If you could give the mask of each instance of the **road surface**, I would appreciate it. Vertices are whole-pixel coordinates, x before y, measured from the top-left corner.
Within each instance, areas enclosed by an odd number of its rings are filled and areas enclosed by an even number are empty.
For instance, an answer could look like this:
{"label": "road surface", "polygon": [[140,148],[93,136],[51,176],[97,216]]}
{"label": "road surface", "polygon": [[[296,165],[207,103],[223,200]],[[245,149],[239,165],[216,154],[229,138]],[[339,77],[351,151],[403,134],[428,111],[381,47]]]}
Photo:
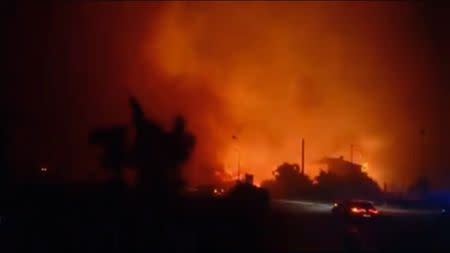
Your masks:
{"label": "road surface", "polygon": [[[272,204],[276,207],[284,209],[286,211],[302,213],[310,213],[323,214],[330,213],[334,203],[328,202],[318,202],[295,200],[287,200],[281,199],[279,200],[274,200]],[[384,216],[404,216],[417,215],[428,216],[439,215],[442,213],[442,209],[410,209],[392,206],[393,205],[374,205]]]}
{"label": "road surface", "polygon": [[270,244],[270,249],[276,252],[347,252],[352,251],[361,252],[393,251],[398,252],[443,251],[450,252],[447,240],[450,236],[450,223],[448,218],[442,218],[439,210],[434,209],[427,210],[407,209],[390,206],[375,206],[384,214],[375,220],[370,219],[360,223],[350,223],[331,216],[332,203],[291,200],[273,200],[272,205],[275,215],[270,226],[270,233],[267,239]]}

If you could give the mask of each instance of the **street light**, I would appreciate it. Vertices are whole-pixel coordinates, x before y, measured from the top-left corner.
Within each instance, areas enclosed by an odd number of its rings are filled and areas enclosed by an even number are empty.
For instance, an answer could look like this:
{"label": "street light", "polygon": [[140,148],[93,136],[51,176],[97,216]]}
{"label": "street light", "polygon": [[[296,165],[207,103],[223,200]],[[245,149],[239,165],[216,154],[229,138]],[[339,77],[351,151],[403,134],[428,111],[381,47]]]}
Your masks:
{"label": "street light", "polygon": [[[240,153],[239,148],[238,146],[234,149],[236,149],[237,155],[237,179],[239,182],[240,178]],[[238,144],[239,144],[237,136],[233,135],[232,138],[236,143],[237,146]]]}

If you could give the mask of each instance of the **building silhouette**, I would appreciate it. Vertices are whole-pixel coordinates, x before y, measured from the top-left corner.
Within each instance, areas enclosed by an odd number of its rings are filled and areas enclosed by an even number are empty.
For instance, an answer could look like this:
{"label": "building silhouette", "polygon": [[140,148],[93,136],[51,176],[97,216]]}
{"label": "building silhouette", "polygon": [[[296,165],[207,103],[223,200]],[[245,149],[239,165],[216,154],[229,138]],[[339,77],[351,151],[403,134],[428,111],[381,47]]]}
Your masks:
{"label": "building silhouette", "polygon": [[354,175],[359,175],[362,171],[362,165],[345,160],[342,156],[338,158],[334,158],[328,157],[321,160],[320,159],[320,163],[327,165],[327,170],[328,172],[341,177],[346,177]]}

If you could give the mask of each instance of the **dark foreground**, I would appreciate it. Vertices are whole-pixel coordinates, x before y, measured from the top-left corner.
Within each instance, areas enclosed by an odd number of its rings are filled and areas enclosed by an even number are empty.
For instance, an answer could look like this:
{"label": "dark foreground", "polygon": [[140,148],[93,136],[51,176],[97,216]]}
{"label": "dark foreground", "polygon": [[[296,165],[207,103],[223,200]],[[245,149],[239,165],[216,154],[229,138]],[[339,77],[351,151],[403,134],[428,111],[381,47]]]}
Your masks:
{"label": "dark foreground", "polygon": [[407,215],[407,214],[382,216],[377,219],[360,222],[350,222],[332,217],[324,205],[315,211],[304,211],[301,206],[287,205],[273,200],[269,206],[245,197],[220,199],[194,196],[183,196],[168,208],[163,209],[159,208],[161,200],[145,196],[139,196],[132,192],[116,191],[100,191],[87,188],[82,191],[78,190],[46,188],[31,188],[14,192],[10,197],[3,201],[0,229],[0,252],[313,252],[372,252],[377,251],[412,252],[449,251],[450,225],[449,218],[436,214]]}
{"label": "dark foreground", "polygon": [[412,212],[386,213],[375,219],[363,219],[351,221],[335,218],[330,213],[320,209],[316,210],[305,210],[286,203],[274,202],[273,207],[274,218],[271,227],[271,250],[277,252],[386,252],[448,252],[450,245],[448,238],[450,238],[450,218],[439,214],[439,212]]}

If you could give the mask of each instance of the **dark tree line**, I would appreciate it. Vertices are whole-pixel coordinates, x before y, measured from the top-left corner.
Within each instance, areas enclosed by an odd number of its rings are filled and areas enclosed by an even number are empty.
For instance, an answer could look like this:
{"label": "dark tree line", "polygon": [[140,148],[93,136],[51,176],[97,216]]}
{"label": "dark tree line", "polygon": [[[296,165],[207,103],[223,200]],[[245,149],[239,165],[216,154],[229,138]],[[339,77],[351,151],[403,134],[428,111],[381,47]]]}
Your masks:
{"label": "dark tree line", "polygon": [[357,173],[344,177],[338,176],[332,173],[321,171],[316,178],[317,186],[316,184],[317,193],[316,191],[318,197],[324,199],[351,198],[358,198],[381,199],[382,191],[378,184],[364,172]]}
{"label": "dark tree line", "polygon": [[299,172],[299,166],[296,164],[282,163],[273,173],[274,179],[265,181],[262,183],[262,187],[268,189],[274,196],[278,197],[295,198],[299,196],[305,196],[311,194],[312,185],[312,181],[308,176],[303,174]]}
{"label": "dark tree line", "polygon": [[263,182],[261,187],[268,189],[274,197],[283,198],[297,198],[318,199],[329,200],[341,198],[379,198],[382,192],[377,183],[364,172],[344,177],[336,175],[332,173],[321,171],[314,181],[310,179],[307,175],[301,173],[297,164],[283,163],[273,172],[274,178]]}
{"label": "dark tree line", "polygon": [[[124,125],[117,125],[107,128],[96,129],[91,132],[89,138],[90,143],[101,147],[103,153],[100,159],[103,166],[111,171],[113,175],[113,187],[119,195],[119,207],[111,211],[116,212],[118,217],[122,217],[120,224],[121,239],[119,240],[124,246],[120,248],[125,252],[143,251],[150,252],[160,252],[171,251],[173,247],[182,247],[176,243],[170,243],[177,231],[173,229],[180,220],[184,220],[183,213],[179,211],[184,205],[183,199],[180,193],[184,184],[182,179],[181,166],[188,160],[195,145],[195,138],[191,133],[187,132],[185,120],[179,116],[175,117],[172,127],[168,131],[164,129],[154,121],[146,117],[139,103],[135,98],[130,98],[130,105],[132,116],[131,128]],[[125,168],[134,170],[136,174],[136,181],[131,185],[126,185],[123,177]],[[183,239],[177,235],[176,240]]]}
{"label": "dark tree line", "polygon": [[[136,184],[140,191],[165,195],[179,192],[183,185],[183,181],[181,177],[181,165],[187,161],[195,145],[195,139],[193,135],[187,132],[185,119],[178,115],[174,120],[172,128],[166,132],[160,125],[146,117],[139,103],[135,98],[130,98],[130,106],[132,114],[132,125],[131,129],[123,125],[117,125],[112,127],[95,129],[90,134],[89,139],[91,144],[100,146],[103,150],[103,154],[101,158],[101,162],[104,167],[110,169],[115,176],[116,182],[123,183],[122,173],[124,168],[127,167],[134,169],[138,175]],[[134,133],[131,143],[127,143],[130,132]]]}

